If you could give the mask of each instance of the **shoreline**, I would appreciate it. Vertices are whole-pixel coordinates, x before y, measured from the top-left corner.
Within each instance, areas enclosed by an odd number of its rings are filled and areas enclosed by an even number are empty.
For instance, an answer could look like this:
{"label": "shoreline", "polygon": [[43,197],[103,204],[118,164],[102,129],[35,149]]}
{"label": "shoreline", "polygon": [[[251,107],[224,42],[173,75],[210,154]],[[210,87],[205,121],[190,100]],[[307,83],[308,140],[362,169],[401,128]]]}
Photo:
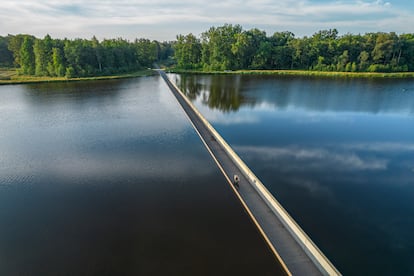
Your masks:
{"label": "shoreline", "polygon": [[149,76],[157,74],[157,73],[149,69],[137,71],[135,72],[116,75],[97,76],[87,77],[72,78],[60,77],[46,77],[24,76],[19,76],[16,74],[10,77],[10,79],[0,79],[0,85],[8,85],[29,84],[42,83],[71,82],[82,81],[105,80],[118,79],[133,78],[138,77]]}
{"label": "shoreline", "polygon": [[[318,77],[339,78],[370,78],[383,79],[387,78],[392,79],[405,79],[414,78],[414,72],[394,72],[390,73],[366,72],[341,72],[319,71],[297,70],[242,70],[210,71],[194,70],[172,69],[167,68],[165,72],[183,74],[206,75],[263,75],[286,76]],[[150,69],[146,69],[135,72],[115,75],[96,76],[74,78],[58,77],[47,77],[25,76],[20,76],[14,73],[7,79],[0,78],[0,85],[7,85],[30,84],[42,83],[71,82],[82,81],[105,80],[131,78],[155,75],[157,73]],[[7,70],[9,74],[15,70]]]}
{"label": "shoreline", "polygon": [[189,70],[173,69],[167,69],[166,71],[170,73],[187,74],[214,75],[236,74],[243,75],[264,75],[287,76],[307,76],[311,77],[350,78],[395,78],[414,78],[414,72],[393,72],[389,73],[367,72],[342,72],[320,71],[298,70],[255,70],[215,71]]}

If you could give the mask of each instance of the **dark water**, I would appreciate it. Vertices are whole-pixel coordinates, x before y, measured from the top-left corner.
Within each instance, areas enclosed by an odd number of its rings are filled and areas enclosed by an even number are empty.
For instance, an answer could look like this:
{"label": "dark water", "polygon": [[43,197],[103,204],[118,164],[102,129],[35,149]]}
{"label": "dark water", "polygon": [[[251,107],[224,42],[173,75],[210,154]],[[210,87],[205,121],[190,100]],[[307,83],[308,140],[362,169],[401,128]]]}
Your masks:
{"label": "dark water", "polygon": [[258,76],[217,76],[173,75],[173,77],[201,111],[227,140],[342,273],[346,275],[414,275],[414,80],[319,79],[315,78]]}
{"label": "dark water", "polygon": [[0,275],[272,275],[281,273],[273,257],[240,205],[162,80],[156,77],[127,80],[34,85],[0,86]]}

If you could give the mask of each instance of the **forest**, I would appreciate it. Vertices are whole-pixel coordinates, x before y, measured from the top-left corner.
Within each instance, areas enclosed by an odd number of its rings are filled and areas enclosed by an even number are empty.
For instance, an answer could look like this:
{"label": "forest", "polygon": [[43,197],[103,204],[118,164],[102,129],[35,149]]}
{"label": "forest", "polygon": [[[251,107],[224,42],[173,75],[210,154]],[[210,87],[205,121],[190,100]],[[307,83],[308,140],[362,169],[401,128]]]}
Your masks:
{"label": "forest", "polygon": [[305,36],[298,39],[292,32],[276,32],[270,36],[257,28],[245,30],[239,25],[226,24],[218,27],[212,27],[198,37],[192,34],[178,35],[176,41],[168,42],[161,42],[144,39],[137,39],[132,42],[121,38],[98,40],[95,36],[91,39],[52,39],[48,34],[42,39],[29,35],[20,34],[16,35],[0,36],[0,67],[16,67],[20,75],[60,77],[79,77],[108,75],[131,72],[152,66],[156,62],[172,65],[179,69],[213,71],[251,69],[273,70],[278,69],[351,72],[401,72],[414,71],[414,34],[400,34],[379,32],[375,33],[339,35],[337,29],[322,30],[309,37]]}
{"label": "forest", "polygon": [[219,27],[212,27],[198,38],[192,34],[178,35],[174,48],[177,68],[203,70],[207,71],[218,70],[263,69],[282,69],[350,72],[401,72],[414,71],[414,34],[404,34],[398,35],[394,32],[386,33],[382,32],[361,34],[346,34],[339,37],[337,29],[323,30],[318,32],[309,37],[296,38],[292,32],[275,32],[272,36],[267,36],[265,31],[257,29],[244,30],[240,25],[225,24]]}
{"label": "forest", "polygon": [[151,41],[147,39],[136,39],[133,43],[123,39],[107,39],[100,41],[94,37],[90,40],[84,39],[76,39],[72,40],[64,39],[52,39],[48,34],[42,39],[29,35],[18,34],[20,35],[9,35],[5,37],[0,37],[0,66],[5,67],[17,67],[19,74],[26,75],[58,77],[66,77],[70,78],[91,76],[110,75],[135,71],[152,66],[155,61],[166,60],[173,55],[173,50],[170,42],[165,42]]}

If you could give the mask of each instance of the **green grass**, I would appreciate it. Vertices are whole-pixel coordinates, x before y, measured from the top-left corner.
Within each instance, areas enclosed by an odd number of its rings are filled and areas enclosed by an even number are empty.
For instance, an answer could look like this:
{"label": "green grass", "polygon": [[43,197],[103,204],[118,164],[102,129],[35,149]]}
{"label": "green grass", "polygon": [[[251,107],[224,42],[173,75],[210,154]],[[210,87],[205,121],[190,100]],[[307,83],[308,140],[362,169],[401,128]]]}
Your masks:
{"label": "green grass", "polygon": [[15,69],[5,68],[0,68],[0,82],[3,81],[11,80],[17,73]]}
{"label": "green grass", "polygon": [[132,78],[136,77],[147,76],[157,74],[155,71],[147,69],[134,72],[116,75],[103,76],[85,77],[74,78],[58,77],[42,77],[18,75],[16,69],[4,68],[0,68],[0,85],[5,84],[24,84],[31,83],[54,82],[64,82],[77,81],[100,80],[118,79],[125,78]]}
{"label": "green grass", "polygon": [[225,71],[208,71],[190,70],[170,69],[169,72],[174,73],[202,74],[237,74],[260,75],[268,75],[291,76],[299,76],[322,77],[329,77],[352,78],[414,78],[414,72],[405,72],[383,73],[357,72],[333,72],[321,71],[299,70],[247,70]]}

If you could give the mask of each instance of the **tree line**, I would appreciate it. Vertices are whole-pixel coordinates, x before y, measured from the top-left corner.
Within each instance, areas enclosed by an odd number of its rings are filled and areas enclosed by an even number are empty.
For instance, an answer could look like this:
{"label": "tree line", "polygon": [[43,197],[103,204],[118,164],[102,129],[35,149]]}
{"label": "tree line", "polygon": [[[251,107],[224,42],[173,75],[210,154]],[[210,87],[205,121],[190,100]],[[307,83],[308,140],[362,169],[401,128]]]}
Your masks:
{"label": "tree line", "polygon": [[264,31],[257,29],[243,30],[240,25],[225,24],[219,27],[212,27],[198,37],[192,34],[178,35],[174,45],[176,66],[182,69],[218,70],[259,69],[292,69],[326,71],[369,72],[395,72],[414,71],[414,34],[404,34],[398,35],[394,32],[386,33],[382,32],[361,34],[346,34],[339,37],[337,29],[323,30],[318,32],[309,37],[296,38],[292,32],[276,32],[268,37]]}
{"label": "tree line", "polygon": [[6,37],[0,37],[0,66],[7,67],[17,67],[19,74],[40,76],[77,77],[107,75],[129,72],[152,66],[155,61],[166,60],[173,55],[172,42],[165,42],[151,41],[147,39],[137,39],[132,42],[122,39],[107,39],[100,41],[95,37],[89,40],[85,39],[52,39],[48,34],[42,39],[29,35],[18,34],[20,35],[9,35]]}
{"label": "tree line", "polygon": [[52,39],[48,34],[42,39],[22,34],[0,37],[0,67],[17,67],[20,74],[42,76],[59,76],[74,77],[108,75],[133,71],[152,66],[153,63],[163,61],[168,65],[175,63],[176,67],[182,69],[213,70],[263,69],[286,69],[328,71],[369,72],[397,72],[414,71],[414,34],[397,34],[393,32],[387,33],[382,32],[361,34],[346,34],[339,37],[337,29],[323,30],[309,36],[298,38],[291,32],[276,32],[270,36],[257,28],[245,30],[239,25],[226,24],[218,27],[212,27],[197,37],[192,34],[178,35],[176,41],[168,42],[151,41],[147,39],[137,39],[131,42],[122,38],[99,40],[94,37],[90,39]]}

